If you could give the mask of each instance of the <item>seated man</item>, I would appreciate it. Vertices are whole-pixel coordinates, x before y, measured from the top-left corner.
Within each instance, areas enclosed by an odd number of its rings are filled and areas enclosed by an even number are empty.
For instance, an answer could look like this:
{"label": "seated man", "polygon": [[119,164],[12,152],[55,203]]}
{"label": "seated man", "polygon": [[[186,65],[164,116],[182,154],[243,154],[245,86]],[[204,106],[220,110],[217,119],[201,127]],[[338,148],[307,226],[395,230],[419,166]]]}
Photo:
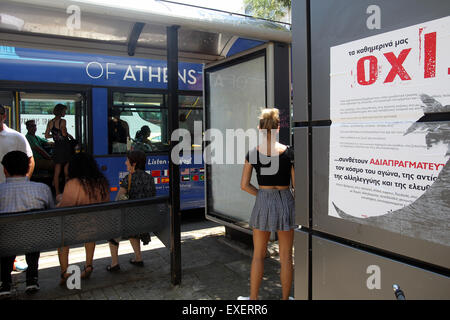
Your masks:
{"label": "seated man", "polygon": [[[20,151],[11,151],[4,156],[2,160],[3,170],[6,177],[6,182],[0,184],[0,214],[24,212],[34,210],[54,208],[54,203],[50,188],[46,185],[41,183],[31,182],[26,176],[29,169],[29,160],[27,155]],[[32,293],[39,290],[38,277],[38,261],[40,256],[40,252],[26,253],[26,260],[28,267],[26,274],[26,293]],[[11,273],[16,256],[1,257],[1,277],[0,298],[10,297],[12,280]]]}
{"label": "seated man", "polygon": [[52,145],[52,143],[46,140],[35,135],[36,131],[36,125],[35,120],[29,120],[25,123],[28,133],[27,131],[26,137],[31,147],[36,164],[35,168],[37,169],[35,171],[45,170],[51,172],[54,170],[54,164],[50,155],[44,148],[48,146]]}

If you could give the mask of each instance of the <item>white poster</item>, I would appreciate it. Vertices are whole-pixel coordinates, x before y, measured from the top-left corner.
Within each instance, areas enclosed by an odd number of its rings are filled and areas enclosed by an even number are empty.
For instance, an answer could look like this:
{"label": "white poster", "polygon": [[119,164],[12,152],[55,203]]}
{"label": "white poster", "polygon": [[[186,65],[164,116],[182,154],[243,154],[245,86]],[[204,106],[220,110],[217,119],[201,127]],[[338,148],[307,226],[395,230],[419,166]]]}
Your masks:
{"label": "white poster", "polygon": [[443,108],[436,105],[424,106],[421,100],[421,93],[432,97],[444,105],[450,105],[450,17],[441,19],[336,46],[330,49],[331,58],[330,89],[330,115],[333,123],[342,122],[388,121],[417,120],[423,116],[425,112],[444,112]]}
{"label": "white poster", "polygon": [[450,213],[450,168],[446,165],[450,157],[450,122],[437,120],[449,118],[442,115],[450,112],[450,17],[441,19],[363,39],[331,48],[330,112],[333,123],[330,129],[330,154],[329,215],[375,226],[399,233],[447,245],[450,245],[450,235],[448,228]]}

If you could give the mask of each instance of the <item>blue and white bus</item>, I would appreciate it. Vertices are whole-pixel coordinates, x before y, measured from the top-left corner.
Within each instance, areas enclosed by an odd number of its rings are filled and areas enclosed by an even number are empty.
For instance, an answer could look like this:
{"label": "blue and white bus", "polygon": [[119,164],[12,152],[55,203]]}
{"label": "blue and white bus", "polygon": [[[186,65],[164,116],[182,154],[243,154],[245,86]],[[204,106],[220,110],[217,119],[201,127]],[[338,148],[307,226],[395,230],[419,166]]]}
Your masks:
{"label": "blue and white bus", "polygon": [[[166,27],[179,26],[178,63],[179,128],[188,129],[193,136],[194,121],[203,119],[203,68],[205,64],[218,61],[270,41],[291,42],[291,34],[288,27],[249,17],[163,1],[135,2],[110,1],[106,3],[93,0],[85,2],[71,1],[67,3],[32,0],[16,1],[3,1],[0,6],[0,101],[9,111],[7,125],[25,134],[27,120],[34,119],[37,125],[37,135],[43,137],[47,122],[53,118],[52,109],[58,102],[68,105],[66,117],[69,133],[81,143],[82,150],[93,154],[109,180],[111,187],[111,201],[115,198],[121,177],[126,173],[125,156],[127,151],[142,146],[136,144],[136,136],[144,126],[151,130],[147,141],[152,147],[145,149],[147,156],[147,170],[154,176],[158,195],[166,195],[169,191],[168,83]],[[180,168],[180,205],[182,210],[205,207],[205,168],[203,164],[193,164],[192,157],[193,153],[202,151],[202,146],[192,145],[191,154],[183,156]],[[116,144],[108,133],[108,123],[118,116],[129,125],[129,139]],[[38,177],[43,175],[35,170]]]}
{"label": "blue and white bus", "polygon": [[[68,105],[66,117],[68,132],[80,142],[82,150],[92,153],[110,182],[112,200],[118,190],[120,179],[126,174],[125,157],[126,152],[141,147],[136,138],[142,127],[147,126],[151,132],[144,150],[147,154],[147,170],[154,178],[158,195],[168,194],[169,190],[167,96],[167,70],[166,61],[162,61],[130,57],[125,57],[1,46],[0,51],[0,101],[10,112],[5,124],[25,134],[27,130],[25,124],[29,120],[35,120],[37,127],[36,135],[43,138],[48,121],[53,118],[53,107],[59,103]],[[203,116],[202,77],[202,64],[179,62],[179,105],[180,127],[190,130],[193,135],[193,125],[195,120],[202,121]],[[204,169],[202,164],[192,164],[191,155],[185,155],[180,166],[181,210],[204,207]],[[122,148],[114,148],[112,138],[108,133],[108,127],[113,115],[126,122],[129,128],[129,138]],[[36,168],[36,178],[42,178],[46,173]],[[201,152],[201,146],[193,145],[192,152]]]}
{"label": "blue and white bus", "polygon": [[[67,105],[68,109],[65,117],[69,133],[79,141],[82,150],[92,153],[110,182],[111,190],[111,200],[113,200],[119,188],[119,182],[126,173],[126,152],[135,149],[141,149],[147,153],[147,171],[153,176],[157,190],[157,195],[168,195],[169,185],[167,79],[167,61],[132,57],[49,50],[8,46],[0,46],[0,101],[8,110],[7,125],[26,135],[27,131],[25,123],[29,120],[35,120],[37,127],[36,135],[43,138],[48,121],[52,119],[54,106],[59,103]],[[194,121],[203,121],[203,64],[197,63],[179,62],[179,127],[191,131],[191,141],[194,142]],[[193,144],[190,154],[183,156],[180,167],[180,202],[181,210],[203,208],[205,204],[204,185],[205,170],[203,164],[194,164],[193,157],[194,152],[202,152],[202,146]],[[127,122],[130,137],[123,143],[115,143],[108,129],[113,118]],[[238,39],[230,49],[231,54],[259,45],[263,42]],[[41,170],[37,165],[34,178],[51,184],[51,173]],[[151,130],[146,144],[139,143],[137,137],[145,125]]]}

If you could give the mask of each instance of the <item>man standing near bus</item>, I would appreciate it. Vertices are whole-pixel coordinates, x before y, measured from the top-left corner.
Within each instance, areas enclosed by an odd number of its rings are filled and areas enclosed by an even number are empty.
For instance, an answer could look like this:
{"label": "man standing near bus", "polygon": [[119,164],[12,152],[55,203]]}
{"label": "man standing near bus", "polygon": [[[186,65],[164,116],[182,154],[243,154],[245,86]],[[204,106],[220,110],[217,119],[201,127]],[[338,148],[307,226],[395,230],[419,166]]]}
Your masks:
{"label": "man standing near bus", "polygon": [[[14,130],[7,127],[4,123],[7,117],[6,110],[4,106],[0,104],[0,162],[7,153],[11,151],[21,151],[25,153],[28,157],[29,161],[29,169],[26,175],[29,178],[31,178],[35,167],[35,163],[32,150],[25,136],[18,132]],[[3,171],[3,167],[0,163],[0,183],[5,182],[5,176]]]}

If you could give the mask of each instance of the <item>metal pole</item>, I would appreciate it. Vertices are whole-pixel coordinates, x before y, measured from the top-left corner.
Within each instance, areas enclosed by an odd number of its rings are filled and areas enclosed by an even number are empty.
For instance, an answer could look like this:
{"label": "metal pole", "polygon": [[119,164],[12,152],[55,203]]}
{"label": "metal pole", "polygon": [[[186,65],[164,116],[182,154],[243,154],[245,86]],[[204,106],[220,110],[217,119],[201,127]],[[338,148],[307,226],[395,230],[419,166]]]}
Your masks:
{"label": "metal pole", "polygon": [[180,214],[180,182],[179,165],[172,162],[171,154],[176,142],[171,140],[172,132],[178,128],[178,49],[178,26],[171,26],[167,28],[167,56],[168,78],[168,108],[169,130],[169,170],[170,200],[170,246],[171,268],[171,281],[172,285],[177,285],[181,283],[181,245]]}

